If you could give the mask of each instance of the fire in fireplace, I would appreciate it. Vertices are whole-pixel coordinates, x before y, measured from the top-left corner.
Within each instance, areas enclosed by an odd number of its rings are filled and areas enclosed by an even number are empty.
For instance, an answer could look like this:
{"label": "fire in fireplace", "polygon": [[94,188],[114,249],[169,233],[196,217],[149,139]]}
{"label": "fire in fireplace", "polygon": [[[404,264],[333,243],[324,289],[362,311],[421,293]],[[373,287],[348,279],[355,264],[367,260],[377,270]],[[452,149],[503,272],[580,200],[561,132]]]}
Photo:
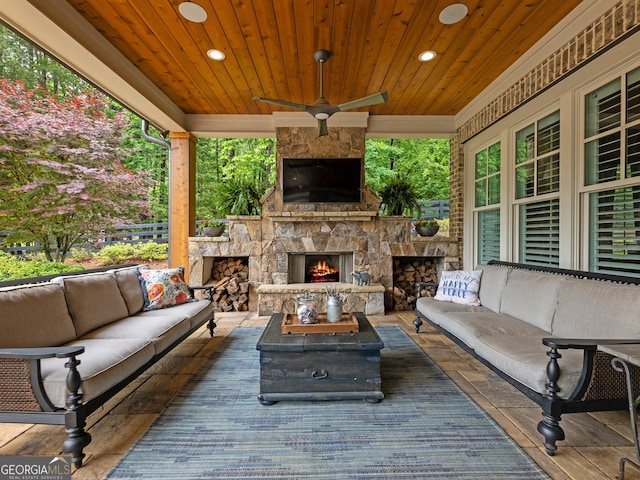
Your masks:
{"label": "fire in fireplace", "polygon": [[290,253],[288,256],[288,283],[309,283],[332,282],[341,282],[352,283],[351,273],[354,269],[353,252],[314,252],[312,253]]}
{"label": "fire in fireplace", "polygon": [[[305,278],[305,283],[339,282],[340,278],[340,269],[336,266],[337,262],[337,256],[322,256],[308,255],[306,259],[307,264]],[[336,257],[335,259],[330,257]]]}

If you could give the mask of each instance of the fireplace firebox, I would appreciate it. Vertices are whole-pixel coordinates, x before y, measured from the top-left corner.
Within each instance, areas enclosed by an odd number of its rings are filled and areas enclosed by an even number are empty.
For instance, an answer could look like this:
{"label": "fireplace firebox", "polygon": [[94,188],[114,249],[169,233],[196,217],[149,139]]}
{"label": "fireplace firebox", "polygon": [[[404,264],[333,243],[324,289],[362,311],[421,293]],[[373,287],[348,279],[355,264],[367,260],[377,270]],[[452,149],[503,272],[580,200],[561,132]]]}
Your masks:
{"label": "fireplace firebox", "polygon": [[351,283],[351,273],[353,270],[353,253],[349,252],[339,252],[337,253],[313,253],[289,254],[289,283],[311,283],[342,282]]}

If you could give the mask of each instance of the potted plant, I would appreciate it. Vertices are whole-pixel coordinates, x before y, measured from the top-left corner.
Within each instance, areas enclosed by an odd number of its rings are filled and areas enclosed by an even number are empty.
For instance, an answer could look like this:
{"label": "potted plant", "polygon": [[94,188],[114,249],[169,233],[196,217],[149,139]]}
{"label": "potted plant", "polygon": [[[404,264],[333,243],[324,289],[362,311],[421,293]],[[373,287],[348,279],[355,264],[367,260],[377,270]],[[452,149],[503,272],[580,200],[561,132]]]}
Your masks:
{"label": "potted plant", "polygon": [[226,223],[222,221],[214,221],[206,220],[199,223],[203,230],[203,233],[207,236],[213,237],[222,235],[226,227]]}
{"label": "potted plant", "polygon": [[419,199],[420,199],[417,189],[411,181],[406,176],[398,175],[392,178],[377,192],[382,201],[384,214],[392,216],[405,215],[412,215],[420,211]]}
{"label": "potted plant", "polygon": [[440,227],[436,219],[420,219],[413,223],[417,233],[421,236],[434,236],[438,231]]}

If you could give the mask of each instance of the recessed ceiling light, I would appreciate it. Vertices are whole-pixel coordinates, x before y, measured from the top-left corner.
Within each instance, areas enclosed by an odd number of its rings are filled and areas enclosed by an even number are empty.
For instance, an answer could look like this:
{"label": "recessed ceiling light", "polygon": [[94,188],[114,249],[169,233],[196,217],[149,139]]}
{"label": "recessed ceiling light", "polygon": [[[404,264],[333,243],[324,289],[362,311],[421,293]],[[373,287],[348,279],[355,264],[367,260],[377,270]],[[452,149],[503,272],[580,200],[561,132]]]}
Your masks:
{"label": "recessed ceiling light", "polygon": [[222,51],[215,49],[211,49],[207,51],[207,56],[212,59],[218,61],[224,60],[225,59],[225,55]]}
{"label": "recessed ceiling light", "polygon": [[186,19],[192,22],[196,23],[200,23],[204,22],[207,18],[207,13],[205,9],[199,5],[193,2],[183,2],[179,4],[178,9],[181,15]]}
{"label": "recessed ceiling light", "polygon": [[421,53],[420,53],[418,57],[419,61],[426,62],[432,60],[436,57],[436,52],[432,51],[425,51]]}
{"label": "recessed ceiling light", "polygon": [[449,6],[443,9],[440,14],[439,17],[440,22],[444,24],[454,24],[462,20],[467,15],[468,11],[468,7],[461,3],[457,3]]}

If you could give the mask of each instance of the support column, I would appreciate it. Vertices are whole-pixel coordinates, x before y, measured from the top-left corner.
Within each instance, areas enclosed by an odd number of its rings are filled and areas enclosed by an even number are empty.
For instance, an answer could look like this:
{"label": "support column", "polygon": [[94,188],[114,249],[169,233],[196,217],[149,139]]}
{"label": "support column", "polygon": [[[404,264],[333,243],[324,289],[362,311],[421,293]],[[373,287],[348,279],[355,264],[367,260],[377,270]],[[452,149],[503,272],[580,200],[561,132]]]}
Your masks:
{"label": "support column", "polygon": [[171,140],[169,175],[169,267],[185,266],[185,275],[188,279],[189,252],[188,238],[196,234],[195,191],[196,163],[196,148],[197,138],[187,132],[171,132],[169,136]]}

